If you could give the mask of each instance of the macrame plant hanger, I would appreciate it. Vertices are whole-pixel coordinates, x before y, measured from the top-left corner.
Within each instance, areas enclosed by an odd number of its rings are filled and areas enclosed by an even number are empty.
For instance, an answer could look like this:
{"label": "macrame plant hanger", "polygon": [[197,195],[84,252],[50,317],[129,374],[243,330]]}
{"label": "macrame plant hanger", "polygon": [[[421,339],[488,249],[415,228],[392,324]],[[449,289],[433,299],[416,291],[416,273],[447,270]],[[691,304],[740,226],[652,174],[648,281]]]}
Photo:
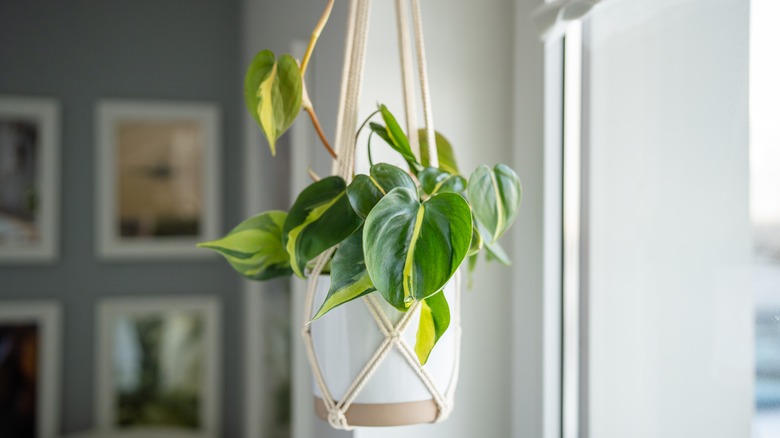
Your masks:
{"label": "macrame plant hanger", "polygon": [[[456,305],[453,312],[449,329],[453,331],[455,348],[453,372],[446,388],[438,388],[431,376],[419,363],[413,349],[402,335],[419,309],[419,302],[415,302],[395,325],[380,305],[375,293],[364,296],[362,300],[384,337],[377,349],[356,377],[340,400],[334,399],[321,370],[312,340],[312,324],[306,324],[302,332],[304,343],[314,378],[321,392],[328,414],[328,422],[334,428],[348,430],[353,429],[346,418],[348,410],[381,363],[393,348],[397,349],[430,393],[437,407],[436,423],[445,420],[451,413],[458,376],[460,352],[460,274],[454,276]],[[346,44],[336,131],[336,143],[338,159],[333,163],[332,173],[342,177],[349,183],[354,174],[356,141],[355,134],[358,120],[359,100],[364,70],[371,0],[350,0]],[[411,44],[406,0],[395,0],[398,28],[406,124],[411,147],[416,156],[420,157],[420,142],[417,133]],[[411,0],[413,21],[425,124],[426,143],[430,166],[438,168],[438,161],[432,115],[419,0]],[[314,299],[320,274],[335,250],[333,247],[318,258],[310,275],[304,308],[304,321],[310,321],[313,315]]]}

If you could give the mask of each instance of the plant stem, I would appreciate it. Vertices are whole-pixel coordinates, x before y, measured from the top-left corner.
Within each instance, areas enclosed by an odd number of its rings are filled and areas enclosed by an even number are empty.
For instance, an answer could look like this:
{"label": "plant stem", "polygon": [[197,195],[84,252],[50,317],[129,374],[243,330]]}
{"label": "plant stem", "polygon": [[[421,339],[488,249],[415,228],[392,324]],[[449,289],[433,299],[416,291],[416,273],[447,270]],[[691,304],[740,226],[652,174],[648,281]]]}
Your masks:
{"label": "plant stem", "polygon": [[369,135],[369,137],[367,143],[368,158],[370,166],[373,167],[374,163],[373,162],[372,156],[371,139],[374,133],[373,130]]}
{"label": "plant stem", "polygon": [[314,49],[323,29],[327,22],[334,4],[334,0],[329,0],[327,5],[315,28],[312,33],[309,44],[301,64],[301,77],[304,77],[309,62]]}
{"label": "plant stem", "polygon": [[372,118],[378,113],[381,111],[378,109],[368,116],[361,125],[357,131],[355,137],[356,141],[362,130],[370,120]]}
{"label": "plant stem", "polygon": [[308,167],[307,170],[307,172],[310,178],[315,182],[320,181],[321,179],[321,177],[314,172],[311,168],[312,167]]}
{"label": "plant stem", "polygon": [[320,124],[312,106],[308,106],[304,108],[308,114],[317,133],[321,141],[333,159],[338,159],[337,155],[330,145],[323,132]]}

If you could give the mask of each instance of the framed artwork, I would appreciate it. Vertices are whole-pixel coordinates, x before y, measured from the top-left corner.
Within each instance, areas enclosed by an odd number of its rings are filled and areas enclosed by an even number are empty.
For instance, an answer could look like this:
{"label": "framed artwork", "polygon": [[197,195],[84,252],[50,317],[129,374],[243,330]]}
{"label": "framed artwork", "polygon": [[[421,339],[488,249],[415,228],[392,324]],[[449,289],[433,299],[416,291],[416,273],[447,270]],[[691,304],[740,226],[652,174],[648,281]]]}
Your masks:
{"label": "framed artwork", "polygon": [[219,111],[216,105],[204,103],[185,103],[113,100],[104,100],[97,104],[97,233],[97,252],[103,259],[150,259],[166,257],[214,257],[213,253],[196,248],[195,243],[217,238],[220,231],[220,155],[219,146],[220,134]]}
{"label": "framed artwork", "polygon": [[52,99],[6,96],[0,95],[0,263],[52,262],[56,260],[58,249],[59,181],[59,158],[60,112],[58,103]]}
{"label": "framed artwork", "polygon": [[60,320],[60,308],[55,302],[45,301],[6,301],[0,302],[0,436],[5,437],[44,438],[54,438],[58,432],[59,373],[59,346],[58,337],[61,331]]}
{"label": "framed artwork", "polygon": [[99,304],[96,348],[97,366],[96,422],[99,430],[111,433],[150,436],[188,435],[213,436],[219,435],[220,318],[218,301],[214,298],[188,297],[184,298],[142,298],[108,299]]}

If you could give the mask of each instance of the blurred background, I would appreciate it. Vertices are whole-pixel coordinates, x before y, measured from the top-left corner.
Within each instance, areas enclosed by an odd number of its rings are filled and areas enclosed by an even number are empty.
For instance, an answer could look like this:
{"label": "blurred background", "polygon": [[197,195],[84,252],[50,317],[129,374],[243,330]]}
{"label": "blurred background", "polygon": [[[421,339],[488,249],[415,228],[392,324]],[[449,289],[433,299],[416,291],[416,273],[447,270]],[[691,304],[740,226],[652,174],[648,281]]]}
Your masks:
{"label": "blurred background", "polygon": [[[306,166],[325,176],[331,162],[308,128],[281,138],[274,158],[243,105],[243,74],[250,59],[262,48],[300,56],[325,2],[261,0],[99,2],[88,0],[0,0],[0,437],[80,436],[106,424],[210,430],[218,437],[407,437],[652,438],[766,438],[780,436],[780,109],[777,7],[771,0],[603,0],[562,37],[541,42],[531,17],[542,0],[422,1],[435,127],[451,140],[464,175],[482,163],[509,163],[524,180],[523,206],[515,229],[501,241],[514,260],[511,268],[480,262],[474,277],[475,288],[463,296],[463,351],[456,407],[449,421],[438,425],[336,432],[312,415],[310,382],[297,333],[302,283],[283,279],[259,284],[244,283],[220,258],[186,252],[214,226],[220,235],[256,211],[289,208],[292,192],[306,181]],[[361,118],[381,102],[400,114],[402,103],[393,2],[373,2]],[[327,138],[334,139],[348,2],[339,0],[318,45],[306,82]],[[98,102],[165,104],[186,108],[161,124],[127,117],[109,160],[99,133],[105,121]],[[104,257],[102,223],[108,223],[112,248],[136,246],[131,257]],[[27,257],[18,247],[40,243],[45,252]],[[555,7],[581,6],[589,1],[557,0]],[[60,213],[50,228],[42,218],[54,209]],[[46,153],[53,134],[60,153]],[[42,432],[40,418],[51,419],[51,431]],[[216,142],[210,142],[211,121],[217,121]],[[29,108],[18,98],[39,98]],[[106,393],[115,405],[100,407]],[[173,241],[186,250],[167,251]]]}

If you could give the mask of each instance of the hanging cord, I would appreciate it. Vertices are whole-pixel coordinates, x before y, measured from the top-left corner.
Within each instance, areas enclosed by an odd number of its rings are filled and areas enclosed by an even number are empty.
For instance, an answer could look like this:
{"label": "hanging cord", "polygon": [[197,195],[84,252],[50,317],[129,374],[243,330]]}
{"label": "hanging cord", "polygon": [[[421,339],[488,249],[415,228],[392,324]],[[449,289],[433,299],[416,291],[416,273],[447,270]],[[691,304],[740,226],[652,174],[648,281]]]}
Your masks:
{"label": "hanging cord", "polygon": [[350,0],[350,7],[350,21],[345,48],[345,66],[342,79],[342,89],[337,122],[336,134],[337,154],[339,158],[333,165],[333,173],[340,176],[349,182],[353,175],[355,164],[355,140],[354,135],[357,125],[359,102],[365,64],[365,54],[368,36],[369,16],[371,0]]}
{"label": "hanging cord", "polygon": [[422,94],[422,99],[426,131],[429,161],[429,166],[434,167],[439,167],[438,153],[436,145],[431,102],[425,51],[421,10],[419,0],[412,0],[413,12],[413,17],[415,28],[419,72]]}
{"label": "hanging cord", "polygon": [[399,46],[405,110],[406,124],[408,137],[413,154],[417,157],[421,157],[419,137],[417,128],[416,101],[414,90],[413,67],[411,44],[409,38],[408,14],[406,4],[407,0],[396,0],[396,11],[399,41]]}
{"label": "hanging cord", "polygon": [[[343,151],[343,146],[345,134],[343,130],[343,122],[345,118],[346,104],[345,106],[346,97],[350,81],[350,74],[352,71],[353,49],[356,26],[358,0],[350,0],[348,9],[347,28],[347,33],[345,42],[344,59],[339,98],[339,104],[337,110],[337,117],[335,139],[335,146],[337,150],[337,158]],[[337,159],[332,162],[331,174],[336,175],[340,175],[341,161],[347,158],[340,155],[341,159]]]}
{"label": "hanging cord", "polygon": [[[436,422],[443,421],[451,414],[459,370],[461,331],[460,327],[460,272],[452,278],[456,291],[453,316],[455,350],[453,370],[446,392],[442,394],[425,368],[420,367],[413,349],[404,339],[403,334],[419,310],[420,302],[415,302],[394,326],[373,293],[366,296],[362,299],[385,338],[378,348],[338,402],[334,399],[325,381],[312,341],[311,324],[306,324],[302,331],[308,359],[328,413],[328,422],[334,428],[348,430],[352,429],[346,418],[346,413],[362,389],[391,350],[396,347],[431,395],[438,409]],[[336,130],[336,143],[338,158],[333,165],[332,172],[349,182],[354,172],[356,140],[354,134],[358,119],[359,99],[364,71],[370,7],[370,0],[350,0],[347,36],[345,44],[345,58]],[[407,14],[402,0],[397,0],[398,24],[407,127],[410,138],[417,138],[414,107],[414,89],[411,71],[411,47],[408,36]],[[421,20],[418,0],[412,0],[420,79],[428,147],[429,165],[438,167],[438,161],[429,92]],[[314,298],[321,273],[335,251],[335,247],[325,252],[317,258],[311,273],[304,306],[304,321],[311,321],[314,309]],[[415,154],[419,156],[419,140]]]}

